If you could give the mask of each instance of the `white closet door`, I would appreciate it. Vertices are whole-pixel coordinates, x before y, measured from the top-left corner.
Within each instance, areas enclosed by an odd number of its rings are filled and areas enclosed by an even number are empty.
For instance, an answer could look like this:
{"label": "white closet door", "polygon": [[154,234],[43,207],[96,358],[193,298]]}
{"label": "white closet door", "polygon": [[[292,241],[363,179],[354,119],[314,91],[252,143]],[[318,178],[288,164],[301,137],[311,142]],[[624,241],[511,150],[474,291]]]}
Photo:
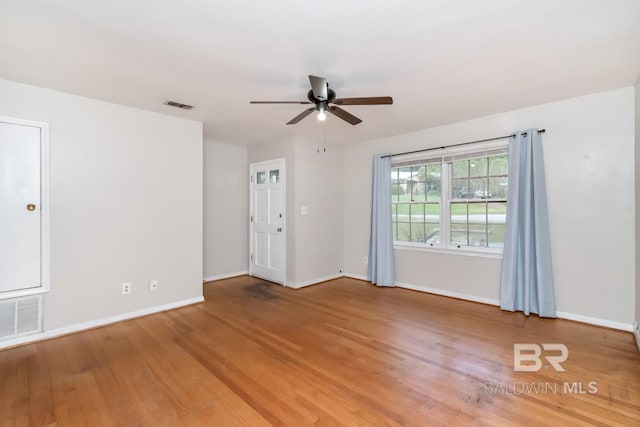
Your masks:
{"label": "white closet door", "polygon": [[41,128],[32,126],[10,123],[0,122],[0,292],[4,292],[38,287],[42,286],[41,273],[41,148]]}

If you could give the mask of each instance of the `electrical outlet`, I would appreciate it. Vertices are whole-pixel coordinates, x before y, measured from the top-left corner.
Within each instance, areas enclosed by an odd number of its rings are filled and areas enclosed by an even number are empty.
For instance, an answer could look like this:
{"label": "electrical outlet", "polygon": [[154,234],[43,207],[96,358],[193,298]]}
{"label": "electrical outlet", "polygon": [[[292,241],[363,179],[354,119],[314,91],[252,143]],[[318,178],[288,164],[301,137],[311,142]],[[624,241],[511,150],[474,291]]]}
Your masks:
{"label": "electrical outlet", "polygon": [[157,291],[158,289],[158,281],[150,281],[149,284],[149,290],[150,292]]}
{"label": "electrical outlet", "polygon": [[364,257],[363,258],[363,264],[368,264],[368,257],[366,256]]}
{"label": "electrical outlet", "polygon": [[130,294],[132,290],[132,284],[130,283],[124,283],[122,286],[122,295]]}

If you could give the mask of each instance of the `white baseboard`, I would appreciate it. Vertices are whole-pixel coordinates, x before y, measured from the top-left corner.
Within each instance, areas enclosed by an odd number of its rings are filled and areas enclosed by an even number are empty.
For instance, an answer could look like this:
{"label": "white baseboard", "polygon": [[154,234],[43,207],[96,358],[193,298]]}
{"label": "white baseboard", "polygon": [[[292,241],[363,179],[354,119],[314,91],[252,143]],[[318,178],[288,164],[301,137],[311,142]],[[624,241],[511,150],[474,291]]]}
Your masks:
{"label": "white baseboard", "polygon": [[323,277],[302,282],[294,283],[287,283],[286,286],[295,289],[299,289],[304,287],[313,285],[331,280],[333,280],[344,276],[342,273]]}
{"label": "white baseboard", "polygon": [[50,330],[37,334],[22,337],[5,341],[0,341],[0,349],[6,348],[49,339],[82,331],[95,328],[122,321],[182,307],[199,303],[204,301],[204,296],[197,297],[170,303],[112,316],[100,319],[84,322]]}
{"label": "white baseboard", "polygon": [[[454,292],[433,288],[396,282],[396,286],[402,288],[425,292],[438,295],[487,304],[489,305],[500,306],[500,301],[496,299]],[[598,326],[608,327],[608,328],[626,331],[633,331],[633,325],[619,322],[582,315],[565,312],[557,311],[556,314],[558,318],[580,322]]]}
{"label": "white baseboard", "polygon": [[634,325],[634,330],[633,332],[635,337],[637,348],[638,346],[638,350],[640,353],[640,332],[638,322],[636,321]]}
{"label": "white baseboard", "polygon": [[241,271],[237,272],[205,277],[203,278],[203,282],[207,282],[219,280],[226,279],[239,276],[247,275],[250,273],[247,271]]}
{"label": "white baseboard", "polygon": [[[558,311],[556,314],[558,318],[570,320],[620,330],[634,332],[639,349],[640,351],[640,332],[631,324],[619,322],[571,313]],[[487,304],[496,306],[500,306],[500,301],[497,299],[483,297],[434,288],[411,284],[396,282],[396,286],[402,288],[438,295]],[[361,280],[368,280],[365,276],[346,273],[343,276]]]}
{"label": "white baseboard", "polygon": [[593,317],[570,313],[557,311],[557,317],[560,318],[589,324],[606,327],[619,330],[628,331],[633,331],[633,325],[620,322],[612,321]]}
{"label": "white baseboard", "polygon": [[365,275],[359,275],[347,273],[345,273],[344,276],[350,278],[358,280],[367,281],[368,281],[367,276]]}
{"label": "white baseboard", "polygon": [[484,297],[473,295],[455,292],[434,288],[417,285],[396,282],[396,286],[401,288],[424,292],[437,295],[455,298],[458,299],[475,302],[497,306],[501,305],[500,304],[499,300]]}
{"label": "white baseboard", "polygon": [[[499,302],[498,300],[472,295],[454,292],[423,286],[399,282],[395,282],[396,287],[442,296],[451,297],[464,300],[499,306]],[[358,280],[368,281],[366,276],[355,274],[345,273],[344,276],[350,278]]]}

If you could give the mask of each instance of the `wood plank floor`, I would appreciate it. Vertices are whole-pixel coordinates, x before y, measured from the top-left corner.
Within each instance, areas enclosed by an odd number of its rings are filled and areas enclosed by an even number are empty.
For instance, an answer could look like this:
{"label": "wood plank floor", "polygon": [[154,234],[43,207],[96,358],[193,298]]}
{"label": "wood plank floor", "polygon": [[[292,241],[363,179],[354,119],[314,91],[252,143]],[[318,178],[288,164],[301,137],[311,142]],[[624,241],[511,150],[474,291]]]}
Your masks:
{"label": "wood plank floor", "polygon": [[[98,426],[133,425],[156,426],[243,426],[525,425],[530,426],[609,425],[640,426],[640,357],[631,334],[562,320],[540,319],[501,311],[495,307],[398,289],[378,288],[357,280],[340,279],[300,290],[285,289],[247,276],[205,284],[205,303],[29,345],[0,351],[0,426]],[[513,372],[513,343],[565,343],[571,351],[563,373],[547,367],[537,372]],[[594,382],[598,393],[588,394],[590,381]],[[564,391],[564,381],[574,388]],[[583,384],[580,394],[575,382]]]}

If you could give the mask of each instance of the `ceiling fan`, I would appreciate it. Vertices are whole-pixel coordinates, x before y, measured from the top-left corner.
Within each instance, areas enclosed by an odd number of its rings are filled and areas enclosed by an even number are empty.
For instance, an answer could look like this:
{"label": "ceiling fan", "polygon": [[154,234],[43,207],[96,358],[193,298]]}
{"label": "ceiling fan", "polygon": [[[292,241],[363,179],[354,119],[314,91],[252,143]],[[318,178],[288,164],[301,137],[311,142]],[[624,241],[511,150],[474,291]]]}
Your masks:
{"label": "ceiling fan", "polygon": [[311,87],[307,95],[308,101],[250,101],[251,104],[315,104],[315,106],[307,109],[285,124],[292,125],[297,123],[309,115],[314,111],[319,111],[318,119],[322,121],[326,118],[326,113],[330,113],[352,125],[357,125],[363,121],[337,105],[374,105],[393,104],[393,98],[388,96],[378,97],[336,98],[336,93],[330,88],[325,78],[309,75]]}

